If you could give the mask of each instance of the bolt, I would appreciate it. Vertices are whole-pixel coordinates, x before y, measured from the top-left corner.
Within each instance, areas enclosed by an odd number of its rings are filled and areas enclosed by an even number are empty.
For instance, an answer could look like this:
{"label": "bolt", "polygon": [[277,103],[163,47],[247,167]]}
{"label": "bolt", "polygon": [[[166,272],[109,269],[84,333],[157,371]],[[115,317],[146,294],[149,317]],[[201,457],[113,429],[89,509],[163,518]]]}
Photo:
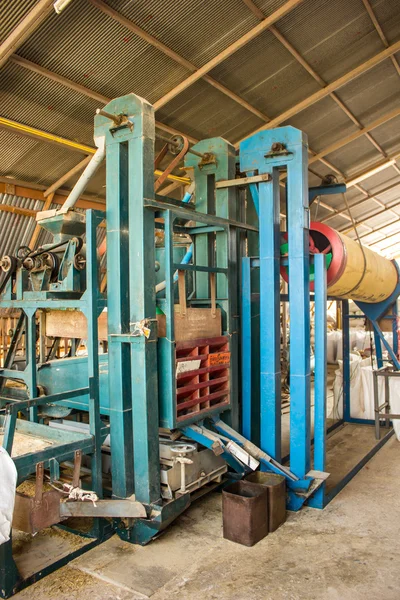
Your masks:
{"label": "bolt", "polygon": [[271,151],[274,152],[280,152],[284,150],[285,149],[285,145],[282,143],[278,142],[274,142],[271,146]]}

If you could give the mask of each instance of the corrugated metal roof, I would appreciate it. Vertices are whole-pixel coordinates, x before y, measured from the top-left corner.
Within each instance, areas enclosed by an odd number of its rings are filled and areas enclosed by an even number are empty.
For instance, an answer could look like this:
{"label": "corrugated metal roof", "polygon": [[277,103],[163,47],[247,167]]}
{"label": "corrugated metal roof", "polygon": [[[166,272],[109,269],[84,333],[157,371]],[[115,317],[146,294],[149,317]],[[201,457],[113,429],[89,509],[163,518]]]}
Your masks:
{"label": "corrugated metal roof", "polygon": [[[74,0],[61,15],[51,14],[18,50],[20,55],[105,96],[114,97],[133,91],[153,102],[161,97],[189,75],[189,71],[84,0]],[[260,22],[241,0],[200,1],[183,0],[176,4],[168,0],[106,0],[110,6],[196,65],[201,66]],[[331,82],[385,48],[361,0],[305,0],[275,25],[326,82]],[[270,117],[274,117],[316,91],[321,87],[269,31],[265,31],[214,69],[210,75]],[[92,146],[93,118],[98,102],[49,79],[8,62],[1,71],[0,114],[7,117]],[[262,120],[201,79],[159,110],[156,118],[198,139],[220,135],[234,142],[263,124]],[[0,145],[2,149],[1,174],[48,186],[81,160],[82,154],[65,148],[0,130]],[[338,96],[363,124],[367,125],[399,105],[400,79],[391,61],[386,60],[337,91]],[[288,123],[302,129],[308,134],[310,146],[317,152],[358,129],[331,98],[327,97],[291,118]],[[382,159],[382,154],[363,136],[326,157],[349,177]],[[373,10],[390,44],[400,38],[400,2],[396,0],[371,0]],[[0,37],[4,38],[34,4],[34,0],[0,3]],[[392,167],[360,183],[365,190],[376,192],[384,203],[396,202],[399,191],[397,187],[379,194],[398,174]],[[374,138],[389,155],[400,150],[400,121],[399,117],[372,131]],[[104,168],[90,182],[88,192],[104,196]],[[285,0],[255,0],[266,16],[284,4]],[[354,209],[358,218],[378,203],[368,200]],[[343,200],[340,195],[324,198],[335,209],[343,209]],[[314,172],[322,176],[330,172],[330,168],[319,161],[311,166]],[[371,227],[377,227],[381,218],[392,219],[388,211],[367,221]],[[363,197],[359,190],[351,189],[347,194],[350,204]],[[327,221],[342,228],[349,222],[339,215]],[[316,186],[319,177],[310,174],[310,183]],[[319,219],[330,214],[320,206]]]}
{"label": "corrugated metal roof", "polygon": [[36,4],[37,0],[20,0],[16,1],[10,0],[3,0],[0,4],[0,41],[4,40],[18,24],[28,11]]}
{"label": "corrugated metal roof", "polygon": [[[28,217],[23,215],[6,212],[0,210],[0,229],[1,233],[0,240],[0,257],[9,253],[15,255],[18,248],[24,245],[28,245],[35,228],[36,222],[33,217]],[[37,211],[41,210],[43,204],[41,201],[23,197],[19,197],[8,194],[0,194],[0,204],[5,204],[19,208]],[[52,237],[43,229],[38,241],[38,244],[48,243]]]}

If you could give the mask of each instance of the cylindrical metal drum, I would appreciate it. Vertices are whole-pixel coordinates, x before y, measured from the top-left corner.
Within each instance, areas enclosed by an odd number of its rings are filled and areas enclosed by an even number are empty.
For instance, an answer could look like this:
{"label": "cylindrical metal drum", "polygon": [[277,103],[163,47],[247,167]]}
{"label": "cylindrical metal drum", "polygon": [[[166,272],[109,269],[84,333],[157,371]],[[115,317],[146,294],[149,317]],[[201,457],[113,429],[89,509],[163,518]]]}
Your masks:
{"label": "cylindrical metal drum", "polygon": [[315,247],[320,252],[331,252],[332,258],[327,271],[327,282],[328,294],[340,298],[347,298],[368,303],[376,303],[387,299],[394,291],[398,282],[398,272],[393,262],[383,257],[364,246],[361,248],[359,242],[340,233],[323,223],[313,222],[310,226],[310,236]]}
{"label": "cylindrical metal drum", "polygon": [[[368,303],[378,303],[388,298],[394,291],[398,282],[398,271],[394,263],[364,246],[360,247],[358,242],[338,232],[325,224],[313,221],[310,225],[310,254],[323,253],[327,255],[327,290],[329,295],[344,299],[351,299]],[[281,274],[285,281],[288,281],[288,268],[281,266]],[[314,290],[313,275],[313,267],[310,266],[310,289]],[[287,253],[287,242],[281,248],[281,252]],[[286,233],[283,239],[287,239]]]}

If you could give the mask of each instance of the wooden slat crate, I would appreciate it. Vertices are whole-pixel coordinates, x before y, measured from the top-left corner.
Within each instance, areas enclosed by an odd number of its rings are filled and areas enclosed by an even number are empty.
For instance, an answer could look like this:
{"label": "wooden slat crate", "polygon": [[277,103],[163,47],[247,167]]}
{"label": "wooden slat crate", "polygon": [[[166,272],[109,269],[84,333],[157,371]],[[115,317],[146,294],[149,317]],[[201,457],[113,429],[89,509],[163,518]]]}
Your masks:
{"label": "wooden slat crate", "polygon": [[227,337],[218,337],[201,339],[176,343],[176,413],[177,421],[182,421],[188,418],[217,407],[229,404],[230,400],[230,360],[229,341]]}

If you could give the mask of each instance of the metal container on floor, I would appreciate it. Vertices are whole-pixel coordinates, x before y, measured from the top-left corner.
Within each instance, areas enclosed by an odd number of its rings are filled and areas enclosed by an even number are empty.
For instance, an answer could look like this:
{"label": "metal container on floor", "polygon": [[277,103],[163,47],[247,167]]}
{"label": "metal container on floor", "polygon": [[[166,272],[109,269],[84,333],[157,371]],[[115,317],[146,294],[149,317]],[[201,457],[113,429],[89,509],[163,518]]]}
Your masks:
{"label": "metal container on floor", "polygon": [[246,477],[246,481],[262,486],[268,490],[268,514],[269,532],[273,532],[286,521],[286,482],[284,477],[280,475],[266,472],[255,471]]}
{"label": "metal container on floor", "polygon": [[246,481],[238,481],[225,488],[222,493],[223,511],[223,535],[225,539],[247,546],[252,546],[265,537],[268,533],[268,488]]}

